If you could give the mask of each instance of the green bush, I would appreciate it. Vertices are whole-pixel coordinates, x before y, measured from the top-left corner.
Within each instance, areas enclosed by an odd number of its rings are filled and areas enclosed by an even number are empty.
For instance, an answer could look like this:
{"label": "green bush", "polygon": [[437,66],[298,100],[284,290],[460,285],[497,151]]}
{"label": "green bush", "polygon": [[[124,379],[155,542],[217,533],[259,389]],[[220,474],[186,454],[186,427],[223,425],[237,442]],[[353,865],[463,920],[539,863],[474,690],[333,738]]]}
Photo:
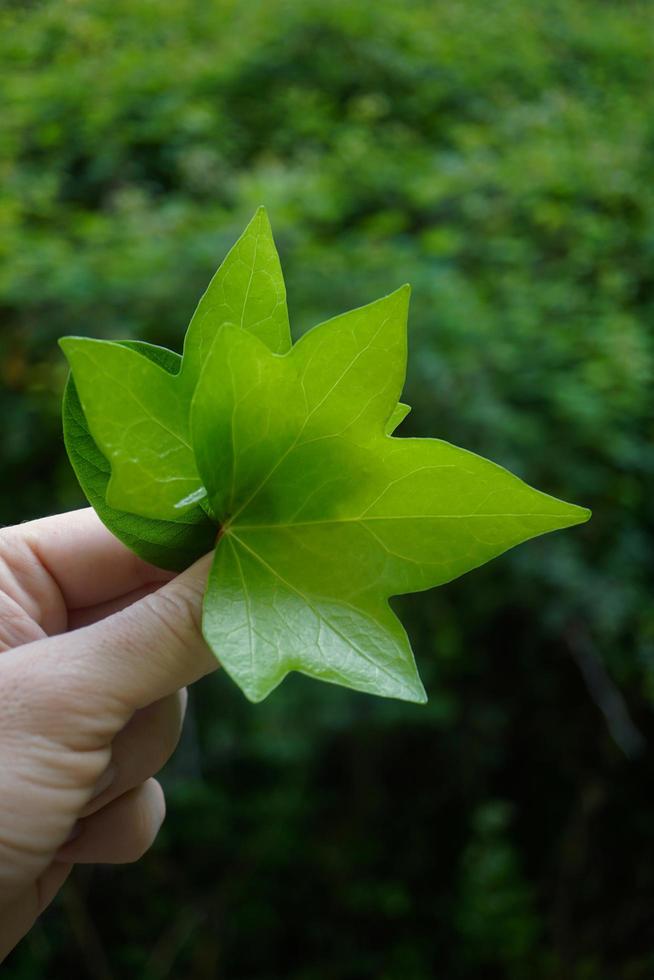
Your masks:
{"label": "green bush", "polygon": [[647,931],[654,888],[654,811],[645,794],[654,768],[645,740],[653,736],[654,616],[651,602],[653,407],[654,99],[650,3],[579,0],[422,2],[360,1],[45,0],[5,4],[0,12],[4,99],[0,145],[0,267],[3,520],[7,523],[81,504],[60,440],[59,403],[65,370],[54,341],[64,333],[147,339],[175,347],[211,273],[258,203],[268,205],[284,265],[295,332],[409,281],[413,286],[407,432],[435,434],[500,461],[537,486],[594,509],[586,528],[531,543],[457,583],[402,603],[431,699],[426,709],[385,703],[296,681],[254,710],[220,676],[197,691],[192,734],[168,776],[171,816],[160,846],[139,870],[81,875],[65,900],[10,962],[10,976],[67,975],[83,964],[87,976],[312,978],[561,977],[588,980],[649,977],[654,969],[654,945]]}

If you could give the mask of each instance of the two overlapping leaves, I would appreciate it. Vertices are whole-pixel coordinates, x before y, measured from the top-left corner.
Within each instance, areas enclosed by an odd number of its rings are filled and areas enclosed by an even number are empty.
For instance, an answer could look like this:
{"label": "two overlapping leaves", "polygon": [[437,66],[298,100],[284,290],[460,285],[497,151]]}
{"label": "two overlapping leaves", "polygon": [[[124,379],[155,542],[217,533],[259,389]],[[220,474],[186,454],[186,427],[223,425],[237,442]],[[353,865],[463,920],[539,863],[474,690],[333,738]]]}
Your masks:
{"label": "two overlapping leaves", "polygon": [[67,452],[89,499],[107,526],[142,558],[178,570],[216,546],[203,611],[203,633],[221,663],[252,701],[262,700],[291,670],[372,693],[415,701],[426,700],[407,636],[388,603],[389,597],[441,585],[534,535],[583,522],[589,512],[534,490],[501,467],[438,439],[395,438],[392,433],[409,409],[399,402],[406,366],[408,287],[319,325],[292,346],[282,273],[265,210],[259,210],[216,274],[190,322],[182,356],[150,345],[66,337],[61,343],[72,370],[63,410]]}

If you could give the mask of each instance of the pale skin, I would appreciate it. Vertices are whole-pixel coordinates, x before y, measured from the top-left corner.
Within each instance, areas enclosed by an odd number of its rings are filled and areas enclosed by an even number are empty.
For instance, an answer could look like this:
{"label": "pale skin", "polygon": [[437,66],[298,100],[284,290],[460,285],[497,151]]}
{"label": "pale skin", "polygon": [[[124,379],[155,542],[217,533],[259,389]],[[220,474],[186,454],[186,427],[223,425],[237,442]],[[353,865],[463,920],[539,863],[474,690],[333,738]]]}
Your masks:
{"label": "pale skin", "polygon": [[180,734],[186,702],[186,686],[218,667],[199,631],[201,604],[211,557],[207,556],[176,578],[140,560],[110,534],[91,510],[83,510],[0,530],[0,962],[16,945],[59,891],[75,864],[132,862],[140,858],[152,844],[165,816],[164,795],[154,776],[173,753]]}

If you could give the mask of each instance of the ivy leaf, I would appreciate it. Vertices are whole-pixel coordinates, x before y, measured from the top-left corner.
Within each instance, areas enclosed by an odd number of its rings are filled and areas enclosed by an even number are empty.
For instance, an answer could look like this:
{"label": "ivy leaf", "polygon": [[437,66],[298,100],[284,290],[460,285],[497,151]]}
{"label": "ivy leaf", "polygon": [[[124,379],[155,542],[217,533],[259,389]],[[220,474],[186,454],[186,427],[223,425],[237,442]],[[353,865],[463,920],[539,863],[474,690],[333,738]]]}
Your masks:
{"label": "ivy leaf", "polygon": [[393,439],[385,433],[402,381],[407,289],[313,329],[285,357],[278,357],[255,338],[228,324],[219,330],[196,389],[191,411],[191,431],[198,467],[222,532],[208,586],[204,621],[205,635],[226,669],[254,702],[263,698],[292,670],[364,691],[416,701],[425,699],[406,635],[387,602],[391,596],[441,585],[534,535],[579,522],[587,513],[532,489],[499,466],[436,439]]}
{"label": "ivy leaf", "polygon": [[478,566],[532,536],[586,521],[590,512],[537,491],[498,465],[437,439],[395,438],[392,434],[410,409],[399,401],[406,368],[408,287],[319,325],[290,347],[283,284],[266,216],[260,211],[219,270],[190,324],[181,365],[166,361],[151,349],[104,343],[98,356],[96,342],[77,339],[63,342],[82,401],[76,405],[74,387],[68,394],[67,446],[88,493],[90,463],[106,460],[89,496],[109,526],[116,524],[117,504],[126,502],[138,529],[137,551],[157,532],[156,547],[175,550],[178,533],[190,555],[211,536],[218,539],[204,603],[203,632],[221,664],[253,702],[266,697],[291,670],[371,693],[419,702],[426,698],[405,631],[388,604],[392,596],[434,587]]}
{"label": "ivy leaf", "polygon": [[291,347],[284,282],[266,211],[260,208],[214,276],[189,325],[182,358],[173,372],[164,369],[157,361],[144,356],[141,347],[80,337],[63,338],[60,343],[76,380],[77,393],[92,436],[111,464],[111,475],[106,492],[107,506],[156,520],[188,522],[188,512],[196,513],[195,504],[205,496],[189,441],[189,404],[201,367],[218,326],[228,318],[261,338],[277,352]]}
{"label": "ivy leaf", "polygon": [[109,506],[156,519],[174,519],[175,504],[182,500],[192,500],[202,489],[189,436],[187,402],[178,375],[171,374],[138,351],[117,343],[81,338],[66,338],[60,342],[76,379],[78,394],[91,431],[111,463],[111,474],[105,499]]}
{"label": "ivy leaf", "polygon": [[284,354],[292,347],[284,280],[269,221],[264,207],[260,207],[238,241],[230,251],[211,281],[190,322],[185,341],[183,373],[191,389],[196,382],[214,338],[216,327],[230,321],[260,338],[274,353]]}
{"label": "ivy leaf", "polygon": [[[214,524],[200,508],[186,514],[186,523],[161,521],[139,516],[110,507],[105,500],[111,475],[111,467],[90,433],[77,391],[74,379],[71,374],[65,388],[62,413],[65,444],[70,461],[89,502],[109,529],[128,547],[145,560],[166,569],[180,571],[211,550],[215,543],[216,529]],[[124,346],[132,348],[173,374],[179,370],[180,356],[174,352],[142,342],[123,342]]]}

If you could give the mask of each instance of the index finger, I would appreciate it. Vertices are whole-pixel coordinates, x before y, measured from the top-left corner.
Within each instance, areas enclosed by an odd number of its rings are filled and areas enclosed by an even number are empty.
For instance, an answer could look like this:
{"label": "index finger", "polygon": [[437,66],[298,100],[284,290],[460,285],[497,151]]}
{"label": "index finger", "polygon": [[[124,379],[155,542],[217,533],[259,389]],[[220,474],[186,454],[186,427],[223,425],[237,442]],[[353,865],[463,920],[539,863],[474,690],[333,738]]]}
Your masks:
{"label": "index finger", "polygon": [[26,645],[5,655],[0,667],[9,677],[19,663],[24,676],[29,677],[29,706],[38,710],[54,698],[58,711],[47,710],[62,730],[74,728],[77,709],[87,711],[92,705],[93,719],[103,725],[108,716],[117,727],[113,734],[120,730],[135,711],[162,699],[194,682],[218,667],[218,662],[203,638],[201,621],[204,591],[213,556],[208,554],[157,592],[98,623]]}
{"label": "index finger", "polygon": [[102,523],[93,509],[87,508],[28,522],[10,530],[25,543],[40,564],[47,572],[61,593],[69,610],[81,609],[115,599],[146,585],[169,581],[174,575],[142,560],[121,543]]}

